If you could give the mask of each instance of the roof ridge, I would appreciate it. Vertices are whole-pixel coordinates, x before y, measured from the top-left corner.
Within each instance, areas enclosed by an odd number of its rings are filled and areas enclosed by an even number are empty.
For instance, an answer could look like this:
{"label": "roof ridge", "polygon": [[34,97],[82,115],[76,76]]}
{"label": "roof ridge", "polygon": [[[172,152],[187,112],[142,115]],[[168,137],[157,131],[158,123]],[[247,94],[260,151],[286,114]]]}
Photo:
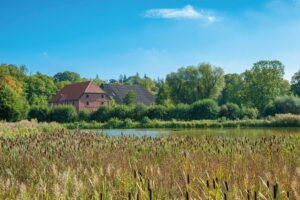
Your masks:
{"label": "roof ridge", "polygon": [[92,82],[91,79],[90,81],[86,81],[89,82],[83,93],[85,93],[89,87]]}

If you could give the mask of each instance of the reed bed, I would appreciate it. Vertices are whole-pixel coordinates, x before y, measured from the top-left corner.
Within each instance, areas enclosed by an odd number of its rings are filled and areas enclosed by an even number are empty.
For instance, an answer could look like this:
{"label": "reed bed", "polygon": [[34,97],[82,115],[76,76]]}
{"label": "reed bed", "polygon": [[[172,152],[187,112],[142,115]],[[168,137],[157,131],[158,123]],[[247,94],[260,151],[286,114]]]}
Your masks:
{"label": "reed bed", "polygon": [[252,199],[300,199],[300,135],[289,135],[267,136],[255,138],[214,136],[203,135],[195,137],[189,136],[163,136],[159,137],[115,136],[109,136],[88,131],[70,131],[63,129],[48,132],[42,131],[38,134],[22,134],[11,137],[0,136],[0,199],[97,199],[101,200],[116,199],[148,200],[153,199]]}

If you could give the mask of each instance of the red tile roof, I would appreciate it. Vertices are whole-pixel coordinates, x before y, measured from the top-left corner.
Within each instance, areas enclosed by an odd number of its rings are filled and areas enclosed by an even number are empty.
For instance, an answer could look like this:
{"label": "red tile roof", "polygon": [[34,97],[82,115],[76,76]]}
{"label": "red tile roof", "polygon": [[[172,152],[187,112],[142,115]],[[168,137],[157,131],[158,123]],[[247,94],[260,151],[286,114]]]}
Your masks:
{"label": "red tile roof", "polygon": [[52,99],[50,102],[53,103],[57,103],[62,101],[66,101],[77,100],[85,93],[105,93],[101,88],[91,81],[87,81],[85,82],[81,82],[68,85],[64,86]]}

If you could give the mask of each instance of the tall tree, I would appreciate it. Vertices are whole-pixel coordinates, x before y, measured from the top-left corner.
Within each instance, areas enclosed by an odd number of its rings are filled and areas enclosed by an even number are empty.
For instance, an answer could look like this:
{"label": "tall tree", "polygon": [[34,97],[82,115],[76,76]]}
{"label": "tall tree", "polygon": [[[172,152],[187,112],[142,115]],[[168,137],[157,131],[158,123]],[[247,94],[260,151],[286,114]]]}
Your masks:
{"label": "tall tree", "polygon": [[287,82],[283,79],[284,73],[284,65],[279,61],[276,60],[272,61],[260,61],[254,64],[251,70],[247,70],[247,71],[243,73],[243,79],[244,77],[242,93],[243,103],[249,106],[258,108],[261,113],[268,104],[275,99],[278,95],[284,95],[288,91],[288,87]]}
{"label": "tall tree", "polygon": [[46,75],[39,73],[35,74],[37,75],[30,76],[27,80],[27,86],[26,91],[27,95],[27,99],[30,105],[47,105],[50,98],[57,92],[57,88],[52,78]]}
{"label": "tall tree", "polygon": [[26,112],[28,107],[25,98],[24,98],[7,85],[5,84],[1,84],[0,87],[0,120],[15,121],[25,118]]}
{"label": "tall tree", "polygon": [[171,100],[175,103],[192,103],[198,100],[203,99],[212,98],[210,99],[215,99],[219,96],[222,89],[224,85],[224,73],[222,69],[218,67],[214,67],[209,64],[201,64],[197,67],[191,66],[185,68],[181,68],[176,72],[170,73],[172,74],[167,75],[166,82],[170,90],[170,94]]}
{"label": "tall tree", "polygon": [[128,105],[133,105],[137,103],[137,97],[136,93],[132,90],[130,90],[124,98],[124,100],[123,98],[125,104]]}
{"label": "tall tree", "polygon": [[243,81],[241,76],[238,74],[226,74],[225,77],[225,86],[222,92],[222,96],[220,100],[220,103],[223,104],[230,103],[234,103],[240,105],[241,105],[242,101],[241,94],[242,85]]}
{"label": "tall tree", "polygon": [[63,71],[65,72],[60,72],[54,75],[54,77],[53,77],[55,82],[65,81],[76,82],[81,80],[81,78],[79,74],[74,72],[68,71]]}
{"label": "tall tree", "polygon": [[294,94],[298,96],[300,96],[300,70],[294,74],[291,81],[291,89]]}

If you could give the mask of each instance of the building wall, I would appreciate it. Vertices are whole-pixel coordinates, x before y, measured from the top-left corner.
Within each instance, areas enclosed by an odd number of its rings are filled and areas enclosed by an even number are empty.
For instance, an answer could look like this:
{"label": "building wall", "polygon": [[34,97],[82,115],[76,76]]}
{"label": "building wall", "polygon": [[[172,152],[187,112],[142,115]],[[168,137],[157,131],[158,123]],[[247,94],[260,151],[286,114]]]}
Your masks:
{"label": "building wall", "polygon": [[86,93],[82,95],[79,100],[69,101],[64,101],[57,103],[52,103],[52,105],[63,105],[61,104],[68,105],[72,105],[76,108],[77,112],[84,110],[91,112],[91,111],[95,111],[102,105],[110,105],[110,101],[109,97],[105,94],[94,94]]}
{"label": "building wall", "polygon": [[94,111],[98,109],[101,105],[108,105],[110,104],[110,100],[108,96],[105,94],[94,94],[87,93],[83,94],[77,103],[79,104],[77,105],[76,106],[78,111],[85,110],[90,111]]}

